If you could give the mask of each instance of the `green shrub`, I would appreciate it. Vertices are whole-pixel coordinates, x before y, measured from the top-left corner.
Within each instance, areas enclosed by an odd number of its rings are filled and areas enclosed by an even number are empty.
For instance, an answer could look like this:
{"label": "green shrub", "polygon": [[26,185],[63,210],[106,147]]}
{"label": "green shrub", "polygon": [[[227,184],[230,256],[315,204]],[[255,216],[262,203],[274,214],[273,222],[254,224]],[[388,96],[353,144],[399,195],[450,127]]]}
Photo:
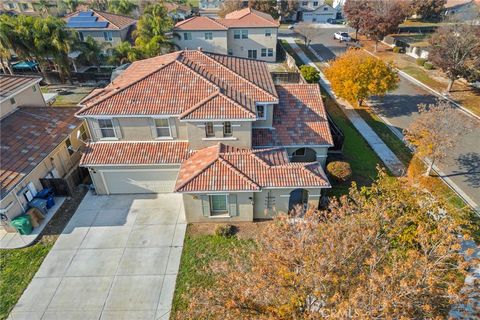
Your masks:
{"label": "green shrub", "polygon": [[423,66],[426,61],[426,59],[422,58],[417,58],[416,61],[417,65],[422,66]]}
{"label": "green shrub", "polygon": [[320,75],[317,69],[311,66],[307,65],[304,65],[300,66],[300,71],[304,79],[309,83],[316,83],[319,81],[320,77]]}
{"label": "green shrub", "polygon": [[225,237],[231,237],[235,234],[236,230],[236,227],[232,225],[226,224],[220,224],[215,227],[215,235]]}
{"label": "green shrub", "polygon": [[332,178],[336,181],[339,182],[343,182],[348,181],[352,174],[352,171],[349,163],[344,161],[332,161],[334,162],[330,162],[327,166],[327,171]]}
{"label": "green shrub", "polygon": [[401,47],[395,46],[393,49],[393,53],[400,53],[401,51]]}
{"label": "green shrub", "polygon": [[424,68],[428,70],[432,70],[434,67],[432,63],[428,61],[426,61],[423,66]]}

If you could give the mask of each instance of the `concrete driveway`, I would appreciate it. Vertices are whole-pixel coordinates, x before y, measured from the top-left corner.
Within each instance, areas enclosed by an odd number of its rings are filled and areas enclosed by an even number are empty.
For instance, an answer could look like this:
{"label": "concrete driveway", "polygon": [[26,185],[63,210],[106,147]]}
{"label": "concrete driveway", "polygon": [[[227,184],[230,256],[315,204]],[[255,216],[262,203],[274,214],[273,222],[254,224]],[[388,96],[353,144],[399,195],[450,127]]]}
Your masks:
{"label": "concrete driveway", "polygon": [[96,196],[87,194],[73,217],[59,238],[11,313],[9,319],[60,319],[64,320],[73,319],[168,319],[182,250],[186,227],[183,205],[180,194]]}

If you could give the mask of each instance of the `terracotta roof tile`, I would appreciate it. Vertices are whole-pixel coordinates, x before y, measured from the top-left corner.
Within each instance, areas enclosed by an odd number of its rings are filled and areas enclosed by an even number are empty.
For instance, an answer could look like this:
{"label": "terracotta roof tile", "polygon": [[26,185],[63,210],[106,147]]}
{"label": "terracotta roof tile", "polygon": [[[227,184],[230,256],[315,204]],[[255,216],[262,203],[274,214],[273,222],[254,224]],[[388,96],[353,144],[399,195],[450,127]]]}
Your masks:
{"label": "terracotta roof tile", "polygon": [[88,144],[84,153],[79,164],[83,166],[104,165],[139,164],[145,165],[150,164],[178,164],[188,158],[189,153],[188,142],[184,141],[159,141],[137,142],[124,141],[120,142],[96,142]]}
{"label": "terracotta roof tile", "polygon": [[[264,63],[252,60],[211,54],[195,50],[185,50],[165,55],[140,61],[134,63],[122,73],[108,86],[101,91],[95,93],[82,101],[84,107],[78,114],[79,116],[100,115],[150,115],[154,114],[177,115],[187,111],[218,91],[236,103],[230,104],[232,113],[238,112],[238,104],[249,110],[254,110],[256,101],[276,103],[278,99],[273,81]],[[249,113],[247,118],[252,118]]]}
{"label": "terracotta roof tile", "polygon": [[74,116],[75,112],[80,108],[65,107],[61,108],[47,107],[21,107],[17,111],[2,119],[0,123],[1,139],[0,153],[1,151],[0,166],[1,198],[5,196],[22,178],[28,174],[70,134],[74,128],[78,127],[83,122]]}
{"label": "terracotta roof tile", "polygon": [[183,30],[187,31],[192,30],[228,30],[227,26],[226,26],[212,18],[204,16],[193,17],[179,22],[175,25],[175,30]]}
{"label": "terracotta roof tile", "polygon": [[261,150],[241,149],[219,144],[198,151],[182,164],[177,180],[175,190],[179,192],[236,191],[257,191],[265,187],[331,187],[319,163],[290,163],[285,149],[281,148]]}
{"label": "terracotta roof tile", "polygon": [[318,85],[314,84],[285,84],[276,86],[280,101],[278,105],[274,107],[273,124],[273,129],[253,129],[253,146],[258,147],[283,146],[300,145],[333,145],[333,139],[330,130],[326,113]]}

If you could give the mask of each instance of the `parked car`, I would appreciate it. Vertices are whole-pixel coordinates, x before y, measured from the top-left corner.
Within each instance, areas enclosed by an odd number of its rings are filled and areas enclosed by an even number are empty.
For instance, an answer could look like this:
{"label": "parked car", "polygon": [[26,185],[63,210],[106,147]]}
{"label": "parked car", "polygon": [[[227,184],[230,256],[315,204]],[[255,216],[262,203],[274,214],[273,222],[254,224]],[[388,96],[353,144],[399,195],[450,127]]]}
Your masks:
{"label": "parked car", "polygon": [[348,42],[352,40],[348,33],[346,32],[335,32],[334,35],[334,39],[339,40],[341,41],[339,42],[346,41]]}

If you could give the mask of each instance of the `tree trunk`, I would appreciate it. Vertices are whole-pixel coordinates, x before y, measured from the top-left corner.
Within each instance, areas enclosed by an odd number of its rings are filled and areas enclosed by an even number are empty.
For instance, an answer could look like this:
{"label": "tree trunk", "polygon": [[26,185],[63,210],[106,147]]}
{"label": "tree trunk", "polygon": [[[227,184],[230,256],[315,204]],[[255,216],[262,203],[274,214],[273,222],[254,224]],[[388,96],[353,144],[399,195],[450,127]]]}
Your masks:
{"label": "tree trunk", "polygon": [[363,99],[358,99],[358,103],[357,101],[358,105],[358,107],[361,107],[363,102]]}
{"label": "tree trunk", "polygon": [[356,28],[355,31],[355,40],[358,41],[358,28]]}
{"label": "tree trunk", "polygon": [[455,79],[449,79],[448,87],[447,88],[447,92],[451,92]]}
{"label": "tree trunk", "polygon": [[375,40],[374,52],[377,52],[378,42],[378,40]]}
{"label": "tree trunk", "polygon": [[426,177],[430,176],[435,160],[433,157],[428,167],[426,173],[425,171],[425,176],[428,176]]}

